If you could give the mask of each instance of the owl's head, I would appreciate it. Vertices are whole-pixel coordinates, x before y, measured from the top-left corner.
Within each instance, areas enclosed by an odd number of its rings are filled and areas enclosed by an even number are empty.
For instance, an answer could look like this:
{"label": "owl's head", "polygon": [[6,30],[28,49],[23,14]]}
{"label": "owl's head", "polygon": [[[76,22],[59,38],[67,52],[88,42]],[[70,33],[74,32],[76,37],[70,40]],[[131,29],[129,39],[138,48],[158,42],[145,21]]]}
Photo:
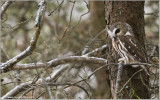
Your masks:
{"label": "owl's head", "polygon": [[112,39],[116,39],[117,36],[122,35],[132,35],[133,37],[133,32],[131,26],[130,25],[126,23],[125,23],[120,22],[116,23],[112,25],[108,25],[106,28],[106,29],[108,33],[111,38]]}

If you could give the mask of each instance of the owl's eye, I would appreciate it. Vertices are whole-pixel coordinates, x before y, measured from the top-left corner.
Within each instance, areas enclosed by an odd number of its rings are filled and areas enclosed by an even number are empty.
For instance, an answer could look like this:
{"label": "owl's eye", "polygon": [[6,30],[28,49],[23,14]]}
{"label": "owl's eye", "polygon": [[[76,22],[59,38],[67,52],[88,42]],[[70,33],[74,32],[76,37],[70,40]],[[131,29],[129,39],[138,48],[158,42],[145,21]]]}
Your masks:
{"label": "owl's eye", "polygon": [[120,29],[116,29],[115,34],[116,34],[120,32]]}

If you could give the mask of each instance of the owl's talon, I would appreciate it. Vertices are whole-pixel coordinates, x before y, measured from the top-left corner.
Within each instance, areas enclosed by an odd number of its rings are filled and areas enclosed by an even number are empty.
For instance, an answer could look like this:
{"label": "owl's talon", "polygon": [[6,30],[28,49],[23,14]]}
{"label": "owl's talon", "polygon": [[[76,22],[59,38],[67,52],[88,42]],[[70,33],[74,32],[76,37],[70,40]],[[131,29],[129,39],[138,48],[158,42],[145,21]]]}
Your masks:
{"label": "owl's talon", "polygon": [[122,58],[118,59],[118,62],[124,61],[125,59],[126,58]]}

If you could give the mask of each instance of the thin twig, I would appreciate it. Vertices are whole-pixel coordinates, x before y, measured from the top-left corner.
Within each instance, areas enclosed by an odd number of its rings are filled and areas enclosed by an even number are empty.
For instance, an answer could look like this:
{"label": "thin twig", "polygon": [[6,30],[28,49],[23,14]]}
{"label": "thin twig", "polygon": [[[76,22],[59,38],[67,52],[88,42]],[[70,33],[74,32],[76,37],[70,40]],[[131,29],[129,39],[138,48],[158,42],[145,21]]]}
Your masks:
{"label": "thin twig", "polygon": [[93,40],[94,42],[96,38],[104,32],[107,30],[105,29],[104,29],[98,33],[93,39],[86,44],[86,46],[88,46],[92,44],[93,42]]}
{"label": "thin twig", "polygon": [[[89,89],[89,91],[91,91],[91,87],[87,81],[85,80],[83,81],[87,84],[85,85],[88,85]],[[87,96],[90,98],[90,93],[89,95],[88,91],[86,91]],[[78,75],[81,79],[84,79],[82,76]]]}
{"label": "thin twig", "polygon": [[98,68],[91,73],[87,78],[88,79],[93,75],[99,70],[107,66],[109,66],[109,64],[105,64],[107,65],[104,65]]}
{"label": "thin twig", "polygon": [[[25,23],[31,19],[32,18],[34,17],[32,16],[31,15],[29,19],[28,17],[28,19],[17,24],[13,26],[12,27],[11,25],[4,28],[8,28],[13,30],[17,28],[17,26],[19,26]],[[7,35],[5,34],[6,35],[1,35],[3,36]],[[9,33],[8,32],[8,34],[9,34]]]}
{"label": "thin twig", "polygon": [[73,28],[77,26],[77,24],[78,26],[83,16],[89,13],[90,11],[89,6],[91,5],[87,4],[88,3],[84,0],[83,0],[85,3],[88,10],[87,12],[81,15],[79,21],[78,22]]}
{"label": "thin twig", "polygon": [[21,25],[22,24],[26,23],[28,21],[32,18],[33,18],[33,16],[29,16],[31,17],[26,20],[15,25],[10,27],[10,28],[14,28]]}
{"label": "thin twig", "polygon": [[152,57],[154,54],[158,46],[154,45],[153,49],[150,55]]}
{"label": "thin twig", "polygon": [[69,88],[71,86],[76,86],[82,89],[87,95],[89,98],[89,94],[87,90],[81,86],[76,84],[68,84],[70,85],[64,88]]}
{"label": "thin twig", "polygon": [[150,90],[149,86],[145,83],[142,77],[141,72],[140,74],[140,78],[144,86],[146,86],[146,87],[150,92]]}
{"label": "thin twig", "polygon": [[44,81],[43,84],[46,90],[47,96],[48,98],[46,99],[53,99],[52,94],[50,90],[50,88],[47,83],[48,82]]}
{"label": "thin twig", "polygon": [[82,53],[83,55],[87,53],[88,50],[90,45],[96,40],[96,38],[104,32],[107,30],[105,29],[104,29],[98,33],[94,38],[87,42],[83,50],[82,49]]}
{"label": "thin twig", "polygon": [[123,86],[117,93],[120,93],[125,87],[129,82],[135,75],[143,70],[144,69],[141,69],[139,70],[133,74]]}
{"label": "thin twig", "polygon": [[38,99],[47,91],[43,91],[39,96],[34,99]]}
{"label": "thin twig", "polygon": [[63,34],[62,35],[62,36],[59,41],[59,45],[61,41],[65,36],[67,32],[71,26],[72,17],[73,9],[75,5],[76,1],[71,2],[73,3],[71,10],[69,23],[68,24]]}
{"label": "thin twig", "polygon": [[48,14],[48,16],[51,16],[52,14],[53,13],[59,8],[61,7],[64,1],[64,0],[55,8],[55,9]]}
{"label": "thin twig", "polygon": [[35,88],[30,88],[24,92],[18,99],[24,99],[23,96],[24,96],[32,90]]}

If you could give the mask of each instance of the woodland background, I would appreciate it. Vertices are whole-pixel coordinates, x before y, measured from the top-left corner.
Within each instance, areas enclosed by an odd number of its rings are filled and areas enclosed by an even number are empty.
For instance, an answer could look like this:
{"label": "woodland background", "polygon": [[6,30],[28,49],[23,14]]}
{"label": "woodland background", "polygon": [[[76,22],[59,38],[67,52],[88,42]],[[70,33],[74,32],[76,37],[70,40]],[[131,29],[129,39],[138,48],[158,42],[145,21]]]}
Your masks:
{"label": "woodland background", "polygon": [[[31,55],[19,62],[19,64],[45,62],[47,62],[53,59],[66,57],[71,56],[80,56],[102,46],[106,44],[106,32],[100,33],[106,26],[104,14],[104,1],[84,1],[76,0],[78,1],[61,0],[47,1],[45,17],[39,38],[35,49]],[[58,99],[67,98],[111,98],[110,93],[109,84],[106,80],[107,76],[105,71],[102,69],[98,71],[89,78],[89,79],[77,84],[80,86],[68,85],[61,84],[64,83],[74,83],[89,76],[90,74],[98,68],[93,64],[78,63],[74,63],[62,64],[55,68],[50,68],[45,72],[45,76],[51,76],[56,73],[60,70],[64,69],[53,81],[57,83],[62,83],[59,85],[57,85],[50,87],[53,98],[60,98]],[[30,43],[31,38],[35,30],[34,28],[35,18],[37,13],[38,7],[38,0],[36,1],[14,1],[9,7],[1,19],[1,63],[3,63],[17,55],[26,49]],[[146,39],[145,43],[147,48],[147,52],[150,53],[159,43],[159,1],[145,1],[145,31]],[[12,71],[5,73],[1,74],[1,97],[18,85],[29,81],[33,81],[38,75],[40,78],[43,71],[42,67],[38,69],[28,69],[20,71]],[[17,98],[47,98],[45,88],[38,86],[33,86],[16,95]],[[158,79],[159,81],[158,73],[159,75],[158,69],[153,69],[156,77],[151,77],[151,83],[156,86],[158,85]],[[158,98],[159,89],[155,89],[153,92],[152,98]],[[158,57],[158,53],[155,53],[154,56]],[[100,56],[97,53],[93,56]],[[4,1],[2,1],[1,6],[3,5]],[[105,57],[105,55],[101,55],[101,56]],[[104,77],[101,75],[104,74]]]}

